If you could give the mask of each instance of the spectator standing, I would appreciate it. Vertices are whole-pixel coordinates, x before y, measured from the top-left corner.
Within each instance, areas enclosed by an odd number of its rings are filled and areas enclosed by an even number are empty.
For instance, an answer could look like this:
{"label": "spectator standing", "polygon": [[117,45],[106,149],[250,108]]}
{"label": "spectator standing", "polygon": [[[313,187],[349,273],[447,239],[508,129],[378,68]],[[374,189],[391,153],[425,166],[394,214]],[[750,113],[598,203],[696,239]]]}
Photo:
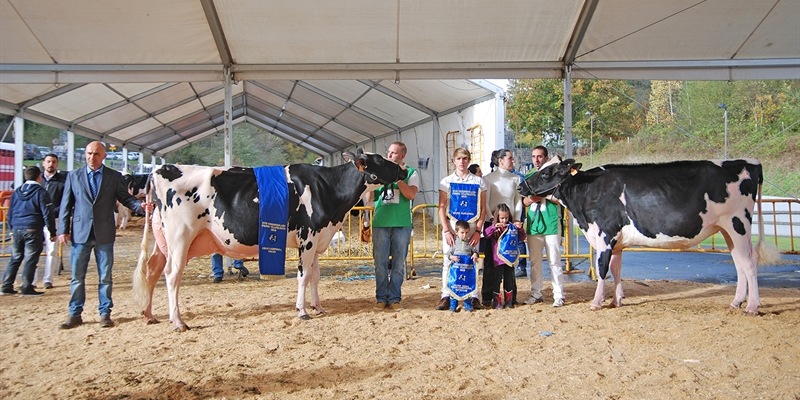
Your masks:
{"label": "spectator standing", "polygon": [[[443,244],[443,253],[447,255],[450,249],[455,243],[455,224],[458,219],[465,219],[470,225],[470,230],[467,241],[470,247],[478,245],[486,208],[486,185],[483,179],[470,173],[468,167],[470,163],[471,155],[469,151],[463,148],[456,148],[453,153],[452,161],[455,167],[455,171],[440,181],[439,188],[438,217],[442,226]],[[445,257],[443,261],[441,298],[436,307],[437,310],[449,310],[450,300],[449,291],[447,284],[450,260]],[[473,308],[480,309],[480,301],[476,292],[472,300]],[[461,217],[455,217],[455,213]]]}
{"label": "spectator standing", "polygon": [[[380,188],[370,194],[370,200],[374,200],[375,213],[372,223],[372,236],[376,283],[376,299],[375,310],[382,310],[388,306],[395,311],[402,311],[401,300],[401,287],[405,277],[405,264],[413,226],[411,209],[412,203],[418,192],[419,182],[419,176],[416,170],[405,165],[404,160],[407,153],[407,147],[403,142],[398,141],[391,143],[387,151],[387,159],[407,169],[408,175],[406,179]],[[391,255],[391,267],[389,265]]]}
{"label": "spectator standing", "polygon": [[[486,202],[488,209],[483,227],[484,231],[492,224],[492,218],[490,212],[494,212],[499,204],[504,203],[512,210],[512,220],[516,220],[523,213],[524,209],[522,196],[518,193],[517,188],[522,179],[516,174],[512,172],[514,168],[514,157],[512,151],[505,149],[501,149],[493,152],[492,163],[498,167],[484,177],[487,189],[486,196]],[[484,306],[492,305],[493,288],[499,285],[499,280],[502,280],[502,268],[496,269],[491,254],[491,248],[488,244],[484,246],[484,272],[481,291],[482,302]],[[520,230],[524,229],[521,222],[516,221],[515,226]],[[516,290],[516,279],[511,279],[509,283],[513,283]],[[515,289],[510,293],[516,293]]]}
{"label": "spectator standing", "polygon": [[90,256],[93,251],[99,274],[99,283],[98,287],[100,322],[101,327],[114,327],[110,314],[113,306],[112,295],[112,273],[114,257],[113,248],[116,234],[114,212],[117,201],[132,210],[144,213],[143,207],[149,212],[153,207],[152,203],[143,203],[129,193],[125,181],[120,173],[104,166],[103,161],[106,157],[106,149],[100,141],[93,141],[85,147],[86,167],[76,169],[68,173],[59,214],[59,243],[64,244],[72,243],[72,247],[70,260],[71,272],[69,315],[66,322],[60,325],[60,329],[71,329],[82,324],[82,316],[85,300],[85,280]]}
{"label": "spectator standing", "polygon": [[[561,264],[561,222],[560,208],[557,204],[537,196],[532,196],[524,199],[524,204],[528,206],[527,219],[527,241],[529,252],[531,292],[530,296],[524,303],[529,305],[542,302],[543,272],[542,250],[546,245],[547,251],[548,263],[550,267],[554,301],[553,307],[559,307],[564,305],[565,297],[563,286],[563,274]],[[534,168],[525,178],[529,177],[540,170],[549,160],[548,151],[544,146],[537,146],[532,151]]]}
{"label": "spectator standing", "polygon": [[469,172],[479,177],[483,177],[482,171],[479,164],[471,164],[468,168]]}
{"label": "spectator standing", "polygon": [[[43,169],[42,174],[42,185],[48,193],[52,201],[54,218],[58,220],[60,205],[63,195],[66,179],[66,173],[58,170],[59,161],[57,155],[53,153],[49,153],[44,158],[42,165]],[[61,258],[58,252],[58,244],[54,235],[51,239],[49,230],[45,229],[44,234],[45,238],[44,249],[46,256],[44,268],[42,273],[37,269],[36,276],[34,283],[38,281],[40,275],[44,289],[52,289],[55,274],[60,272],[61,264]]]}
{"label": "spectator standing", "polygon": [[14,191],[10,199],[9,209],[6,215],[6,222],[10,228],[13,236],[12,247],[12,254],[6,269],[0,293],[4,295],[12,295],[18,293],[13,287],[19,267],[24,262],[22,277],[21,296],[40,296],[44,292],[39,292],[34,289],[33,283],[35,271],[43,248],[44,234],[43,230],[46,229],[50,235],[50,240],[54,240],[56,232],[50,196],[41,185],[41,171],[37,166],[26,167],[23,173],[26,182]]}
{"label": "spectator standing", "polygon": [[[212,271],[214,278],[214,283],[220,283],[223,279],[224,275],[223,256],[218,253],[213,253],[211,258],[212,264]],[[243,260],[239,259],[233,259],[233,268],[240,270],[242,277],[246,277],[248,275],[248,271],[244,266]]]}

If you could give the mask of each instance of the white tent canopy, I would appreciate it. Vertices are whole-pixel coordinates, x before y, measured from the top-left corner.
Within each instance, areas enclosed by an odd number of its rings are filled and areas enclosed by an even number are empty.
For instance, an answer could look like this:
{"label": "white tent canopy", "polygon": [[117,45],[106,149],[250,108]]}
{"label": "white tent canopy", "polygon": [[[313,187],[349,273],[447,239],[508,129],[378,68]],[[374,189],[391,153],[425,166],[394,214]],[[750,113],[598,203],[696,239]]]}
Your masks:
{"label": "white tent canopy", "polygon": [[0,0],[0,111],[148,153],[164,155],[219,131],[225,120],[225,82],[228,71],[232,80],[229,122],[248,121],[315,152],[325,154],[390,135],[497,95],[490,85],[475,79],[502,78],[670,79],[697,80],[800,79],[800,0],[572,0],[440,1],[398,0],[392,1],[358,0],[329,1],[219,0],[128,1],[84,0],[57,2],[43,0]]}

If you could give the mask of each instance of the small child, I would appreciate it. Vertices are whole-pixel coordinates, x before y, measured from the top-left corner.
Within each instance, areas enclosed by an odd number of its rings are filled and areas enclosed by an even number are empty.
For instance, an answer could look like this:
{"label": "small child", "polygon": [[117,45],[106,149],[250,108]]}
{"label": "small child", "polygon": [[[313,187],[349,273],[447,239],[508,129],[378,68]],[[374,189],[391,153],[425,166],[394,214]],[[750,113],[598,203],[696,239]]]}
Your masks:
{"label": "small child", "polygon": [[[450,248],[448,253],[451,264],[460,260],[460,256],[470,256],[474,264],[478,259],[478,252],[476,248],[468,244],[469,240],[470,228],[469,222],[462,220],[458,220],[456,223],[456,235],[454,245]],[[451,295],[449,311],[454,312],[456,311],[458,304],[458,300]],[[472,312],[473,308],[470,300],[469,299],[463,302],[464,311]]]}
{"label": "small child", "polygon": [[[495,266],[494,271],[484,271],[484,274],[489,273],[494,273],[496,278],[491,281],[494,283],[493,292],[494,296],[493,301],[495,309],[504,308],[514,308],[513,301],[513,295],[516,290],[515,271],[515,265],[509,265],[505,260],[501,259],[498,253],[498,247],[501,237],[506,231],[510,225],[514,225],[517,229],[517,241],[525,241],[526,237],[524,230],[516,226],[513,220],[512,214],[508,206],[504,203],[500,203],[496,208],[493,219],[494,223],[486,227],[484,234],[490,240],[492,252],[491,253],[495,262]],[[500,293],[500,285],[502,279],[505,296]]]}

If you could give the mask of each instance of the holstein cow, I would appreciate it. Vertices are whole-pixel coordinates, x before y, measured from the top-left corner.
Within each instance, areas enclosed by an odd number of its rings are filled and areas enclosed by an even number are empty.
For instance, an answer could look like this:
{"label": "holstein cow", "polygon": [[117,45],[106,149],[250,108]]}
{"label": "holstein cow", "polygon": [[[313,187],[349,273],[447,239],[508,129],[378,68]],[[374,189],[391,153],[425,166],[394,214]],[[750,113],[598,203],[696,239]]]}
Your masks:
{"label": "holstein cow", "polygon": [[[130,174],[126,173],[123,176],[129,191],[132,195],[140,199],[144,199],[146,194],[145,187],[149,174]],[[126,230],[128,222],[133,215],[141,216],[141,214],[131,214],[134,212],[126,207],[120,207],[118,203],[118,212],[116,215],[116,225],[119,229]]]}
{"label": "holstein cow", "polygon": [[[134,292],[141,302],[144,320],[148,323],[157,322],[152,313],[152,295],[160,275],[164,272],[168,291],[170,318],[177,332],[189,329],[179,313],[178,296],[182,272],[190,259],[215,252],[237,258],[252,257],[258,255],[259,217],[259,190],[253,168],[183,166],[165,165],[152,172],[152,187],[149,191],[157,205],[152,218],[153,232],[156,244],[151,255],[147,256],[147,222],[142,243],[142,251],[134,277]],[[303,164],[288,165],[284,168],[288,187],[288,202],[287,247],[299,248],[298,289],[296,305],[300,319],[308,319],[305,302],[306,287],[310,283],[311,305],[317,313],[323,313],[318,294],[319,270],[318,255],[324,253],[348,212],[365,192],[407,177],[406,170],[377,154],[362,154],[356,156],[348,152],[342,156],[352,161],[332,168]]]}
{"label": "holstein cow", "polygon": [[[621,306],[623,291],[620,278],[622,249],[636,245],[660,248],[687,248],[696,245],[716,232],[722,232],[734,261],[738,277],[736,294],[730,307],[738,309],[749,291],[746,313],[756,315],[760,304],[756,269],[758,262],[772,263],[781,257],[776,248],[764,245],[760,203],[761,199],[762,169],[757,160],[699,161],[682,161],[660,164],[624,165],[605,165],[584,172],[580,170],[581,164],[569,159],[545,167],[519,185],[518,190],[523,196],[549,196],[570,210],[587,240],[596,250],[597,289],[591,305],[592,310],[600,309],[605,297],[603,280],[610,269],[614,277],[615,294],[611,306]],[[757,196],[759,204],[759,229],[758,252],[754,251],[751,239],[751,230],[754,206]]]}

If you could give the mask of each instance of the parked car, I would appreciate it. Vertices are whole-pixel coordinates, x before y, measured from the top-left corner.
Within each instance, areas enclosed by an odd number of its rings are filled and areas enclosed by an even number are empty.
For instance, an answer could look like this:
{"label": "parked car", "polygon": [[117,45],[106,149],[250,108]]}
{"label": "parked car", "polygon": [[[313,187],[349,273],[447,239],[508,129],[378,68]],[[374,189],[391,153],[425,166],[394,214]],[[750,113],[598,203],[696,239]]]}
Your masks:
{"label": "parked car", "polygon": [[41,157],[41,159],[44,159],[46,155],[47,155],[54,152],[51,149],[51,148],[43,146],[38,146],[38,149],[40,153]]}
{"label": "parked car", "polygon": [[23,146],[24,152],[24,160],[40,160],[44,157],[42,157],[38,146],[34,144],[25,143]]}
{"label": "parked car", "polygon": [[139,152],[129,152],[128,155],[128,160],[133,161],[135,161],[139,159]]}

